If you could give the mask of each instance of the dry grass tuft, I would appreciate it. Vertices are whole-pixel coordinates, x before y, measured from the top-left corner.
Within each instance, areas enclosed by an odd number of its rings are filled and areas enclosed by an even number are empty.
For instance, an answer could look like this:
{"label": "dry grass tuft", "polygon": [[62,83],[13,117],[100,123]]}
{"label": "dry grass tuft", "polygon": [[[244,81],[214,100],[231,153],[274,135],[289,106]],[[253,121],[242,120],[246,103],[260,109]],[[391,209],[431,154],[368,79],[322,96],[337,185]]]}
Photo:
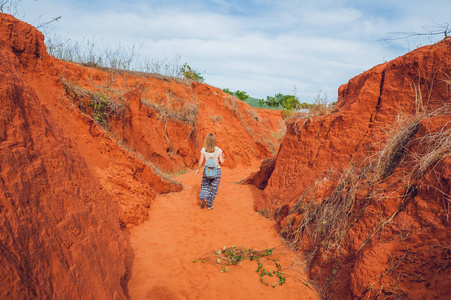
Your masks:
{"label": "dry grass tuft", "polygon": [[330,113],[332,112],[334,108],[334,104],[330,102],[327,96],[328,95],[324,95],[318,94],[320,95],[317,95],[312,106],[310,107],[309,108],[309,114],[313,116],[321,115],[325,115]]}
{"label": "dry grass tuft", "polygon": [[260,123],[262,120],[260,116],[255,110],[251,109],[249,110],[247,110],[247,111],[251,117],[251,118]]}
{"label": "dry grass tuft", "polygon": [[130,146],[125,143],[124,141],[113,134],[111,134],[111,137],[116,141],[118,145],[134,157],[143,163],[148,166],[160,177],[164,180],[169,182],[175,185],[181,185],[181,183],[173,179],[175,177],[182,174],[186,173],[186,169],[181,169],[173,174],[164,173],[151,162],[145,158],[142,154],[137,151]]}
{"label": "dry grass tuft", "polygon": [[[292,241],[296,244],[300,243],[303,235],[307,234],[309,238],[316,246],[310,254],[310,259],[312,259],[316,252],[322,248],[325,252],[334,251],[339,251],[341,243],[351,224],[348,220],[351,215],[355,202],[355,196],[360,184],[362,183],[362,175],[356,168],[352,167],[342,173],[338,181],[334,190],[331,195],[320,203],[313,201],[307,203],[298,201],[291,212],[297,211],[303,214],[303,218],[299,225],[293,230],[292,235],[294,239]],[[306,194],[300,197],[305,198]]]}
{"label": "dry grass tuft", "polygon": [[108,122],[109,118],[118,114],[125,108],[124,100],[118,92],[110,89],[106,90],[102,89],[97,89],[97,91],[91,91],[85,88],[78,86],[71,81],[61,76],[60,81],[64,87],[65,91],[69,96],[69,98],[76,102],[80,110],[89,114],[94,120],[98,124],[106,130],[109,130]]}
{"label": "dry grass tuft", "polygon": [[[295,204],[289,209],[284,206],[274,212],[275,218],[286,217],[288,221],[287,226],[281,229],[281,235],[289,240],[295,246],[302,245],[305,236],[314,247],[309,247],[310,251],[307,257],[308,264],[320,250],[325,254],[331,252],[336,255],[340,254],[341,246],[349,230],[361,217],[365,209],[374,200],[383,201],[391,197],[384,194],[385,190],[377,190],[377,185],[385,180],[402,162],[412,172],[399,172],[400,181],[404,182],[402,198],[396,210],[378,223],[357,251],[363,248],[370,240],[399,214],[416,194],[415,180],[421,178],[427,170],[437,165],[442,159],[451,156],[451,121],[444,122],[438,130],[415,139],[412,139],[418,131],[420,124],[427,124],[428,118],[443,117],[448,120],[451,115],[451,110],[448,104],[439,109],[419,114],[407,120],[402,120],[396,130],[391,132],[383,149],[376,153],[358,166],[352,166],[336,176],[337,180],[333,192],[325,199],[315,199],[311,195],[324,179],[323,175],[303,193]],[[445,194],[444,206],[446,211],[449,211],[451,204],[451,198]],[[300,223],[295,226],[295,216],[302,216]],[[356,199],[357,193],[362,201],[357,204]],[[414,146],[414,150],[407,150]]]}
{"label": "dry grass tuft", "polygon": [[389,138],[385,146],[376,156],[376,167],[377,177],[380,177],[382,179],[390,175],[393,170],[398,164],[405,151],[405,147],[412,137],[418,130],[420,122],[425,117],[422,115],[408,121],[399,129],[393,133],[391,138]]}
{"label": "dry grass tuft", "polygon": [[418,179],[433,165],[451,155],[451,105],[446,105],[427,114],[428,118],[439,117],[445,117],[449,120],[443,124],[437,131],[426,134],[414,140],[413,142],[417,147],[419,151],[410,153],[410,155],[413,159],[412,174],[412,179]]}
{"label": "dry grass tuft", "polygon": [[222,122],[223,120],[223,118],[219,115],[215,116],[210,116],[210,119],[214,122]]}
{"label": "dry grass tuft", "polygon": [[167,104],[160,104],[148,101],[144,98],[141,98],[141,103],[148,107],[152,109],[157,113],[160,120],[164,122],[168,120],[178,120],[186,123],[190,125],[194,125],[196,121],[199,110],[197,104],[187,103],[179,108],[173,107]]}

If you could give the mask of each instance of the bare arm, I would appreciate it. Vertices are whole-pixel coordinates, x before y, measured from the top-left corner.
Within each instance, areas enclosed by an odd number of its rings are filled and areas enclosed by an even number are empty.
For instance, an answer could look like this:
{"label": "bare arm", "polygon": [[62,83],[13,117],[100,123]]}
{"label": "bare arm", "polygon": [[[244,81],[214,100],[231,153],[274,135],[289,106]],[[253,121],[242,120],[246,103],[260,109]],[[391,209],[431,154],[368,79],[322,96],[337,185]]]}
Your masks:
{"label": "bare arm", "polygon": [[196,171],[196,176],[198,173],[200,168],[204,162],[204,156],[201,152],[200,156],[197,170]]}
{"label": "bare arm", "polygon": [[224,162],[225,157],[223,151],[220,156],[219,154],[218,160],[219,158],[219,163],[223,164]]}

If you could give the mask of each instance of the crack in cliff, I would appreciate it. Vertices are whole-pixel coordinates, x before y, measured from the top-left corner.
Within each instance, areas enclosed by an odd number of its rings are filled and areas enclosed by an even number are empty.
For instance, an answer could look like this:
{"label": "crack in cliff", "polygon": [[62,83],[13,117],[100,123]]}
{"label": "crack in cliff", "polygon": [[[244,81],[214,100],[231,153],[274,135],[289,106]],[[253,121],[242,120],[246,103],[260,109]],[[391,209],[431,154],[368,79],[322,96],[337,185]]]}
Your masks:
{"label": "crack in cliff", "polygon": [[[324,137],[322,142],[317,151],[315,158],[316,161],[317,159],[321,149],[323,148],[325,143],[326,143],[328,136],[331,130],[334,123],[335,119],[331,121],[330,120],[329,125],[327,131]],[[318,130],[317,137],[318,139],[319,135],[319,131],[321,130]],[[328,117],[330,116],[326,116],[326,118]],[[324,119],[323,122],[325,121]]]}
{"label": "crack in cliff", "polygon": [[383,91],[385,82],[386,67],[382,72],[381,77],[379,88],[379,94],[377,103],[375,107],[375,111],[374,116],[372,112],[371,114],[367,131],[365,133],[355,147],[354,151],[350,157],[350,161],[352,159],[357,151],[357,150],[362,143],[363,141],[370,132],[377,118],[381,104]]}

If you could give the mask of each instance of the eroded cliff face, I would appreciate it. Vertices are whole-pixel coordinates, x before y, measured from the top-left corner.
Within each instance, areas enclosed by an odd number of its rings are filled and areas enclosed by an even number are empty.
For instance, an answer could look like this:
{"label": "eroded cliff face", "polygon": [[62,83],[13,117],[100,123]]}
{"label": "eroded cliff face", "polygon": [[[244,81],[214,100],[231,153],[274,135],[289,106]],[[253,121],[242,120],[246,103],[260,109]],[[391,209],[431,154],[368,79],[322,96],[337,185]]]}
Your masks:
{"label": "eroded cliff face", "polygon": [[45,50],[41,48],[43,37],[38,31],[5,15],[1,15],[0,24],[2,35],[0,47],[0,196],[0,282],[0,299],[126,299],[119,282],[125,271],[125,240],[120,229],[116,204],[91,172],[71,140],[63,135],[50,114],[42,105],[33,89],[23,75],[23,68],[34,67]]}
{"label": "eroded cliff face", "polygon": [[0,291],[1,298],[28,299],[32,298],[103,299],[121,299],[125,297],[119,282],[125,272],[125,242],[121,229],[137,225],[148,219],[150,206],[156,194],[180,191],[183,186],[171,179],[171,173],[182,172],[195,166],[206,133],[213,132],[227,157],[225,166],[232,168],[239,165],[256,166],[262,160],[278,152],[278,139],[286,130],[279,112],[253,109],[248,105],[214,87],[195,82],[152,75],[88,67],[60,61],[47,54],[43,35],[33,27],[5,14],[0,14],[0,94],[1,98],[0,119],[0,181],[1,263],[3,267],[0,273],[2,284]]}
{"label": "eroded cliff face", "polygon": [[421,93],[423,110],[441,106],[449,97],[449,87],[446,81],[449,71],[450,48],[448,40],[436,45],[421,48],[395,60],[378,66],[350,80],[348,84],[341,86],[339,90],[339,98],[334,113],[314,118],[294,118],[287,121],[287,134],[284,138],[274,171],[276,175],[270,178],[266,192],[269,201],[276,201],[278,205],[288,203],[296,199],[315,181],[321,172],[343,170],[353,163],[358,163],[376,151],[382,149],[387,130],[402,115],[410,115],[417,109],[415,89]]}
{"label": "eroded cliff face", "polygon": [[423,47],[387,63],[379,65],[349,81],[339,89],[339,100],[332,114],[317,117],[293,118],[287,122],[287,132],[275,161],[270,178],[264,178],[264,170],[250,179],[267,180],[264,199],[256,203],[256,208],[273,212],[283,236],[293,241],[296,246],[305,251],[310,265],[310,277],[321,285],[323,294],[333,299],[379,297],[446,298],[451,296],[451,271],[448,267],[450,250],[450,225],[449,221],[450,187],[451,89],[451,40],[448,38],[434,45]]}

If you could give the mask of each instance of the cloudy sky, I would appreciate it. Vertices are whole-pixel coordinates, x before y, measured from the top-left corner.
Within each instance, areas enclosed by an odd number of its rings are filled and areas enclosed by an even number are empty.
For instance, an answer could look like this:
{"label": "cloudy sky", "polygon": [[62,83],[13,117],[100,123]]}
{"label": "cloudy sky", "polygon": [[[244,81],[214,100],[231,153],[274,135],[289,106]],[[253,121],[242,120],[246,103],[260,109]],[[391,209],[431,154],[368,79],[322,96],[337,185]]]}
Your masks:
{"label": "cloudy sky", "polygon": [[295,92],[302,102],[310,102],[318,94],[327,95],[329,99],[336,99],[338,87],[353,77],[374,66],[402,55],[420,46],[430,44],[442,39],[445,35],[425,36],[415,36],[405,39],[401,32],[411,32],[422,33],[439,30],[450,23],[451,0],[370,0],[249,0],[189,0],[147,0],[81,0],[77,1],[61,0],[22,0],[18,8],[17,17],[35,26],[61,15],[61,19],[42,30],[48,35],[57,35],[72,41],[95,40],[112,47],[119,44],[139,47],[140,56],[152,59],[172,59],[177,56],[201,73],[207,83],[216,87],[245,91],[253,97],[262,98],[278,93],[291,94]]}

